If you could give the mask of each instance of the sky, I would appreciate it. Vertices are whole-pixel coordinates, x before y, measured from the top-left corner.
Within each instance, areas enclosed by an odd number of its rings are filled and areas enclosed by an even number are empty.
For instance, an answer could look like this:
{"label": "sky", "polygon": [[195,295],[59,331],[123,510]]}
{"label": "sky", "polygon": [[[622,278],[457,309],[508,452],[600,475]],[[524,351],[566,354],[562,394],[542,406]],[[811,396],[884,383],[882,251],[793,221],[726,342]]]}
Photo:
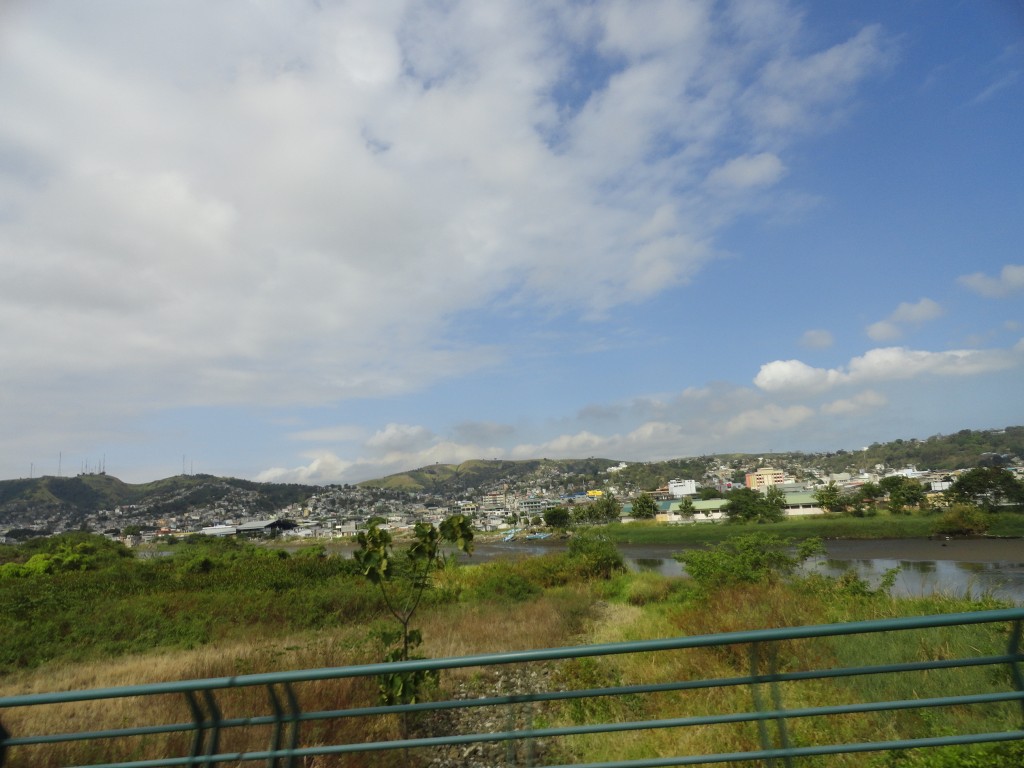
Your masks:
{"label": "sky", "polygon": [[636,462],[724,452],[856,450],[873,442],[1024,424],[1024,7],[1013,0],[658,1],[636,2],[229,0],[29,0],[0,3],[0,479],[104,470],[131,483],[188,472],[314,484],[354,482],[438,462],[594,456]]}

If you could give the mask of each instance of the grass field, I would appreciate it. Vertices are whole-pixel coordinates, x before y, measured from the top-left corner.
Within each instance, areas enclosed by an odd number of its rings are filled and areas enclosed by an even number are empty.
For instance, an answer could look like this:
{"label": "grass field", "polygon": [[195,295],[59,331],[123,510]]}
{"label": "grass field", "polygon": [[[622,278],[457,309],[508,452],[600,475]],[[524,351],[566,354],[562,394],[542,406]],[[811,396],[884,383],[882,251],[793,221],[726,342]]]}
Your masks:
{"label": "grass field", "polygon": [[[873,517],[825,516],[790,518],[771,524],[741,523],[702,523],[671,525],[651,522],[638,522],[608,525],[604,530],[609,539],[621,543],[646,544],[650,543],[689,544],[717,543],[736,536],[756,532],[767,532],[796,539],[819,537],[823,539],[858,539],[925,538],[932,534],[937,515],[890,515],[884,511]],[[1024,514],[1017,512],[1002,512],[993,516],[989,536],[1024,537]]]}
{"label": "grass field", "polygon": [[[4,626],[35,634],[38,650],[8,633],[0,634],[6,665],[0,676],[0,696],[365,663],[380,660],[389,619],[375,598],[375,590],[338,558],[279,555],[264,549],[224,543],[152,562],[118,562],[109,570],[24,577],[7,584],[7,606],[0,605]],[[463,567],[451,564],[436,573],[429,597],[413,622],[423,635],[422,655],[435,658],[483,653],[1000,608],[991,598],[971,600],[946,595],[899,600],[854,578],[791,576],[768,569],[752,581],[721,583],[607,569],[615,550],[594,546],[574,558],[565,552]],[[1007,626],[918,631],[906,636],[848,637],[786,642],[773,649],[781,671],[1003,653],[1010,633]],[[749,647],[725,646],[662,654],[632,654],[548,663],[531,680],[564,689],[740,676],[749,673]],[[793,725],[791,736],[799,745],[942,735],[966,729],[1008,730],[1021,727],[1019,706],[992,705],[911,712],[807,719]],[[538,764],[619,761],[759,748],[757,727],[747,724],[565,738],[544,743]],[[789,684],[781,692],[786,708],[852,701],[918,698],[952,692],[1007,689],[1009,670],[971,669]],[[607,698],[535,709],[526,724],[554,726],[749,711],[752,705],[748,686],[695,692]],[[13,735],[187,720],[181,699],[48,708],[0,711],[4,726]],[[1001,745],[804,759],[797,766],[868,766],[875,768],[1019,767],[1024,761],[1024,741]],[[55,768],[61,765],[155,757],[182,748],[171,736],[154,735],[115,747],[78,744],[9,749],[4,768]],[[300,692],[303,711],[374,705],[376,683],[372,680],[308,684]],[[345,720],[309,724],[303,742],[327,744],[395,737],[403,727],[395,716],[372,722]],[[490,695],[509,690],[518,672],[511,668],[493,676],[473,669],[444,674],[431,696]],[[430,765],[434,752],[308,760],[309,768]],[[266,693],[258,689],[235,689],[220,702],[226,717],[266,711]],[[425,736],[459,728],[501,730],[507,722],[500,718],[489,723],[427,722]],[[784,526],[755,526],[757,532],[801,537]],[[222,745],[224,749],[262,748],[231,736]],[[97,633],[85,627],[104,613],[110,617]],[[654,530],[654,526],[611,526],[608,530]],[[740,532],[743,526],[698,526]]]}

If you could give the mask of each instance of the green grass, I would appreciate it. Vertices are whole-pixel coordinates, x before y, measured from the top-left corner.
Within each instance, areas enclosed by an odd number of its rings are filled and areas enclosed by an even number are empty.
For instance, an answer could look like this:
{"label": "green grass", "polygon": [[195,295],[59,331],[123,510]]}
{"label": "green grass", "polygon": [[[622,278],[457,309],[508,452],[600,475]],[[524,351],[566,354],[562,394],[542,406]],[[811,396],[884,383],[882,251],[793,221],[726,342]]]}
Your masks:
{"label": "green grass", "polygon": [[[388,622],[375,589],[343,558],[315,556],[315,551],[291,556],[227,540],[179,544],[175,556],[142,561],[124,558],[107,568],[0,579],[0,650],[0,671],[49,691],[55,670],[107,664],[105,675],[114,675],[129,654],[147,654],[146,659],[207,647],[218,656],[250,645],[286,655],[292,646],[317,646],[348,631],[343,645],[313,667],[376,659],[376,630]],[[577,551],[443,569],[414,623],[423,630],[425,654],[432,657],[610,642],[999,608],[999,603],[938,595],[898,600],[857,580],[765,573],[759,582],[721,589],[686,579],[605,568],[600,539]],[[974,626],[900,634],[784,641],[776,649],[780,671],[1003,653],[1008,639],[1006,627]],[[736,677],[749,671],[749,647],[720,646],[676,652],[618,655],[545,666],[552,685],[568,688]],[[794,743],[805,744],[915,737],[983,729],[1004,730],[1019,726],[1020,709],[1006,706],[836,718],[806,718],[792,724]],[[753,725],[671,729],[569,739],[550,745],[543,762],[592,762],[757,749],[760,741]],[[954,671],[784,684],[786,708],[862,700],[904,699],[1007,687],[1005,672],[975,667]],[[653,719],[751,710],[751,690],[744,686],[644,696],[612,697],[535,710],[549,725]],[[800,762],[801,766],[947,767],[958,766],[1020,766],[1022,744],[827,758]],[[806,537],[816,523],[851,523],[870,531],[922,517],[799,521],[768,526],[699,525],[680,530]],[[234,672],[189,667],[173,671],[172,679],[261,671],[270,663],[250,656],[225,660]],[[675,531],[681,528],[613,525],[604,531]],[[460,676],[443,678],[441,695],[454,695]],[[78,687],[103,685],[91,679]]]}
{"label": "green grass", "polygon": [[[896,516],[881,512],[874,517],[822,516],[799,519],[788,519],[772,524],[738,523],[700,523],[677,525],[642,522],[609,525],[603,531],[615,543],[646,544],[699,544],[718,543],[737,536],[753,533],[770,533],[785,537],[800,539],[818,536],[823,539],[861,539],[926,538],[931,535],[938,516],[920,514]],[[1006,511],[995,514],[989,536],[1024,536],[1024,514]]]}

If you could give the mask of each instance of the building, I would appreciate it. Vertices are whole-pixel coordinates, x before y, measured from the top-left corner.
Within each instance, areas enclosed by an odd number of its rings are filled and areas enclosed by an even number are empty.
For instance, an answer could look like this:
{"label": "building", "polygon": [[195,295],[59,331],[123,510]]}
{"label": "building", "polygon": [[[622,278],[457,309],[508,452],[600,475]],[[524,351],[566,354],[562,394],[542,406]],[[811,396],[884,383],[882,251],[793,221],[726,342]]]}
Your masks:
{"label": "building", "polygon": [[693,496],[697,494],[697,484],[695,480],[685,480],[675,479],[668,482],[668,492],[674,498],[681,498],[685,496]]}
{"label": "building", "polygon": [[483,495],[480,502],[480,510],[485,512],[503,510],[507,508],[507,493],[503,490],[501,491],[492,491]]}
{"label": "building", "polygon": [[785,482],[785,474],[783,470],[769,467],[763,467],[752,473],[747,473],[745,483],[747,488],[760,491],[769,486],[780,485]]}
{"label": "building", "polygon": [[518,512],[523,515],[541,515],[545,510],[555,506],[554,502],[545,498],[535,497],[527,497],[529,498],[519,499],[517,504]]}

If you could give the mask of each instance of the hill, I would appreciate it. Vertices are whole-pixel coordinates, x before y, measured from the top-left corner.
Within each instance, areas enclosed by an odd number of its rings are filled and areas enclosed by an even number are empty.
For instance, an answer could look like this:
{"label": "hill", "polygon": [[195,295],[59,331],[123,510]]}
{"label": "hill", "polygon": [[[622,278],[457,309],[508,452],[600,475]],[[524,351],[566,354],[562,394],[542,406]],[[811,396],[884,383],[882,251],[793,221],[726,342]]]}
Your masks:
{"label": "hill", "polygon": [[139,508],[155,518],[182,513],[198,507],[243,504],[250,510],[270,512],[288,504],[304,501],[319,489],[313,486],[263,483],[233,478],[220,478],[210,475],[181,475],[141,484],[127,484],[110,474],[86,474],[70,478],[47,476],[37,478],[0,481],[0,526],[26,522],[25,517],[42,517],[59,512],[72,520],[119,508]]}
{"label": "hill", "polygon": [[765,454],[737,453],[633,463],[615,472],[613,482],[607,471],[621,462],[609,459],[504,461],[500,460],[476,460],[457,465],[437,464],[360,483],[361,487],[381,488],[446,496],[464,495],[471,490],[479,492],[500,488],[504,484],[573,489],[613,483],[624,491],[651,490],[677,478],[702,479],[708,472],[724,469],[740,482],[745,473],[761,466],[776,466],[799,478],[810,479],[817,474],[870,471],[879,466],[891,470],[914,466],[922,469],[943,470],[965,469],[986,464],[1020,464],[1024,458],[1024,426],[994,430],[962,430],[952,435],[936,435],[923,439],[911,438],[873,444],[861,450],[840,450],[819,453],[795,452]]}
{"label": "hill", "polygon": [[471,491],[481,492],[499,488],[505,484],[531,484],[541,487],[551,488],[567,484],[582,484],[586,478],[598,478],[610,467],[619,463],[610,459],[590,458],[557,460],[541,459],[516,461],[502,460],[471,460],[457,465],[436,464],[360,483],[359,487],[388,489],[445,496],[464,494]]}
{"label": "hill", "polygon": [[[890,471],[912,465],[922,469],[955,470],[990,464],[1020,464],[1024,455],[1024,426],[993,430],[962,430],[954,434],[895,440],[861,449],[818,453],[725,454],[629,464],[617,470],[618,461],[607,458],[507,460],[474,460],[456,464],[435,464],[361,483],[358,487],[396,493],[426,494],[440,498],[462,498],[508,487],[565,494],[614,484],[622,493],[658,488],[674,478],[704,479],[711,471],[741,481],[745,472],[761,466],[775,466],[802,480],[837,472],[855,473],[882,467]],[[11,528],[59,513],[62,519],[77,524],[87,516],[129,506],[153,518],[169,517],[199,509],[237,509],[249,514],[268,513],[294,503],[302,503],[323,489],[307,485],[264,483],[205,475],[181,475],[141,484],[128,484],[107,474],[86,474],[71,478],[49,477],[0,481],[0,526]]]}

